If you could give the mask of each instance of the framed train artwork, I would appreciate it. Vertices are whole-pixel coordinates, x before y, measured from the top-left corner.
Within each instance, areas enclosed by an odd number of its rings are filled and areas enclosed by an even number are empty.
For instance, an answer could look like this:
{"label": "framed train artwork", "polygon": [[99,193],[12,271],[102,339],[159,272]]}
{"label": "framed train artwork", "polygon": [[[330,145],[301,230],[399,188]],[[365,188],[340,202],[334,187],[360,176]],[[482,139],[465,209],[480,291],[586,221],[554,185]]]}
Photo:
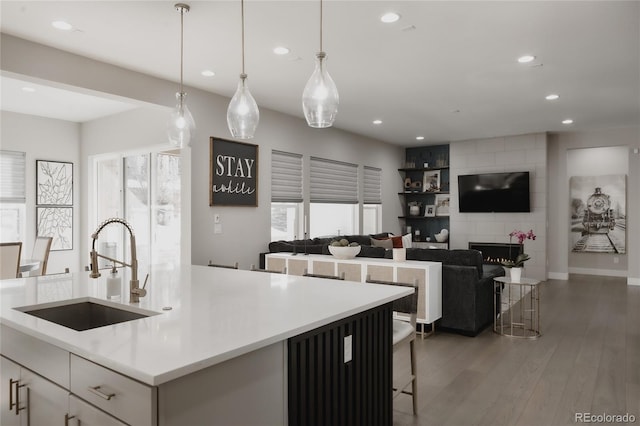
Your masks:
{"label": "framed train artwork", "polygon": [[572,252],[586,252],[624,254],[626,250],[626,175],[602,175],[598,176],[574,176],[570,178],[571,216],[571,234]]}

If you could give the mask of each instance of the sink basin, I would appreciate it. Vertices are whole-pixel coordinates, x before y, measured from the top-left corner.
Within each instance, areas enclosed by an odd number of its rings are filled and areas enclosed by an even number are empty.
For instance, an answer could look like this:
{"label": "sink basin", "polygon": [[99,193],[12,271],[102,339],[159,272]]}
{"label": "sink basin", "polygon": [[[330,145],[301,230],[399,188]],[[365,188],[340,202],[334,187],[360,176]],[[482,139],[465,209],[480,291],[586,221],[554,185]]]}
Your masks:
{"label": "sink basin", "polygon": [[16,308],[16,309],[25,313],[78,331],[82,331],[139,319],[159,314],[155,312],[138,309],[133,310],[119,308],[102,303],[98,300],[72,300],[64,303],[55,305],[51,304],[38,305]]}

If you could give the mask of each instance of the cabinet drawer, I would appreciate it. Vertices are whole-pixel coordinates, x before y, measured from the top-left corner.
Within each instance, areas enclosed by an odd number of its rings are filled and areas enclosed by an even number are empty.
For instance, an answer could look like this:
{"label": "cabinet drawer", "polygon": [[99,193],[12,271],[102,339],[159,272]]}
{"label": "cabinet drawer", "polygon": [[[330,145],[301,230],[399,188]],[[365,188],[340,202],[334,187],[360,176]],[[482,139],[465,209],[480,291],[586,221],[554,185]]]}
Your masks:
{"label": "cabinet drawer", "polygon": [[69,398],[69,412],[73,419],[78,423],[74,423],[72,419],[69,425],[94,426],[125,426],[127,425],[83,401],[72,395]]}
{"label": "cabinet drawer", "polygon": [[58,347],[18,331],[10,327],[4,325],[0,327],[0,340],[1,342],[0,351],[2,355],[50,380],[66,389],[69,389],[69,352]]}
{"label": "cabinet drawer", "polygon": [[156,425],[157,388],[145,385],[111,370],[71,354],[71,392],[76,395],[129,424],[142,425]]}

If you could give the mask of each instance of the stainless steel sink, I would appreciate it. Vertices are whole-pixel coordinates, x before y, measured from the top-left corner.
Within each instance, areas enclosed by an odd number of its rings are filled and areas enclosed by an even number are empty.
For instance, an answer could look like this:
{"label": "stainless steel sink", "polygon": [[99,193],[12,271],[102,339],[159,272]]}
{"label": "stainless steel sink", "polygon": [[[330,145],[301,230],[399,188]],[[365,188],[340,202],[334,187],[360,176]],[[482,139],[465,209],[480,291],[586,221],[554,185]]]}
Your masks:
{"label": "stainless steel sink", "polygon": [[98,299],[91,299],[87,300],[74,300],[52,306],[53,304],[46,304],[14,308],[25,313],[78,331],[82,331],[139,319],[159,314],[155,312],[138,309],[121,309],[110,305],[104,304]]}

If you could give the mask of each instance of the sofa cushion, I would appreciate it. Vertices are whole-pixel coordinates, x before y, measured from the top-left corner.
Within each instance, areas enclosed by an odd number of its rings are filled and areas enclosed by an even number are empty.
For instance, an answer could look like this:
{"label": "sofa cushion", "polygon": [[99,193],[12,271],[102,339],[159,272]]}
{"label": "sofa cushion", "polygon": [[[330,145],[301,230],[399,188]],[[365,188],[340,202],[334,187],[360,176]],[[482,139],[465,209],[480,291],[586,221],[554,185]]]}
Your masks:
{"label": "sofa cushion", "polygon": [[477,269],[479,278],[483,275],[483,270],[482,255],[480,251],[469,249],[455,249],[451,250],[443,249],[422,249],[413,248],[407,249],[406,256],[407,260],[416,260],[440,262],[444,265],[473,266]]}
{"label": "sofa cushion", "polygon": [[378,247],[386,249],[390,249],[393,248],[393,242],[392,240],[388,238],[382,239],[370,238],[370,245],[373,247]]}

